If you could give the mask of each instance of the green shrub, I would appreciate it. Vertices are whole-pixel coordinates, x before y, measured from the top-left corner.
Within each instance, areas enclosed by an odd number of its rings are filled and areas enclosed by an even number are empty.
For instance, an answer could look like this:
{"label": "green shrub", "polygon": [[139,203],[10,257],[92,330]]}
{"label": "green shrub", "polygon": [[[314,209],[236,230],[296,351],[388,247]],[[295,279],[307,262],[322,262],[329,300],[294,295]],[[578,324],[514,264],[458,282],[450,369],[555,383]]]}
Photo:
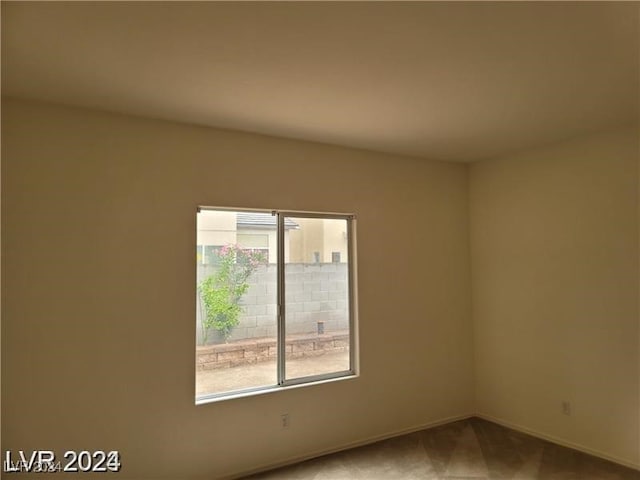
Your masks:
{"label": "green shrub", "polygon": [[242,310],[239,301],[249,288],[247,281],[251,274],[262,264],[266,263],[265,255],[261,252],[241,248],[236,245],[228,245],[217,251],[217,269],[215,273],[204,280],[199,284],[199,291],[205,310],[205,314],[202,323],[203,332],[202,339],[203,344],[207,343],[209,333],[211,329],[216,329],[227,342],[234,327],[238,326],[240,314]]}

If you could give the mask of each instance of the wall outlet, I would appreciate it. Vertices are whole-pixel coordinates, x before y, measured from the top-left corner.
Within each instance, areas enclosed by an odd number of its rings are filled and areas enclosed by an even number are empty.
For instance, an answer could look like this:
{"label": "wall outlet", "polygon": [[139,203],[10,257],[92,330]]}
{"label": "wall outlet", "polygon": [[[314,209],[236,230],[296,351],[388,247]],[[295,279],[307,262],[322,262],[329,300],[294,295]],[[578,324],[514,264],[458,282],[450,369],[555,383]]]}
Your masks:
{"label": "wall outlet", "polygon": [[290,418],[288,413],[283,413],[281,416],[281,428],[284,429],[285,429],[289,428],[290,424]]}
{"label": "wall outlet", "polygon": [[565,415],[570,416],[571,414],[571,403],[568,401],[562,401],[562,413]]}

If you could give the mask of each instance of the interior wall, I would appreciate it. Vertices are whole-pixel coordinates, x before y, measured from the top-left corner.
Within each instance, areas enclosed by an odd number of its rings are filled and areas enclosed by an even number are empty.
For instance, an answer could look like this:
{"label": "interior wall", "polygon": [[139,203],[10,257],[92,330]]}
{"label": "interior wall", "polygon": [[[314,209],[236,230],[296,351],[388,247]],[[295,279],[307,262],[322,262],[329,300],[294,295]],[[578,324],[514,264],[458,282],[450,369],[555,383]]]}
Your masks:
{"label": "interior wall", "polygon": [[[609,132],[474,165],[470,169],[470,198],[472,278],[476,387],[476,409],[482,415],[591,451],[636,467],[640,466],[639,424],[640,380],[638,287],[638,128]],[[571,415],[563,415],[561,405],[564,400],[571,403]]]}
{"label": "interior wall", "polygon": [[[472,345],[470,298],[467,167],[409,158],[9,99],[2,109],[2,448],[16,450],[120,450],[122,458],[121,478],[218,478],[473,412]],[[359,318],[361,375],[354,379],[198,406],[194,406],[195,284],[196,205],[275,208],[356,213],[358,221]],[[290,428],[280,429],[280,414],[290,413]]]}

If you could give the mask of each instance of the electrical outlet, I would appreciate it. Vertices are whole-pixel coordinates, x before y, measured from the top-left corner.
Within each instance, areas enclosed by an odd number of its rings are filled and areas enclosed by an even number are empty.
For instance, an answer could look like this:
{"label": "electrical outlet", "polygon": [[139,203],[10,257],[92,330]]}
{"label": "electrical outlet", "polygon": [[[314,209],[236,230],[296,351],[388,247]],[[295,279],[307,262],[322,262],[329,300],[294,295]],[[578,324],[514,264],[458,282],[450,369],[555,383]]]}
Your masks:
{"label": "electrical outlet", "polygon": [[288,413],[285,413],[281,415],[281,427],[282,429],[286,429],[289,428],[290,424],[290,418]]}
{"label": "electrical outlet", "polygon": [[570,416],[571,414],[571,403],[568,401],[562,401],[562,413],[565,415]]}

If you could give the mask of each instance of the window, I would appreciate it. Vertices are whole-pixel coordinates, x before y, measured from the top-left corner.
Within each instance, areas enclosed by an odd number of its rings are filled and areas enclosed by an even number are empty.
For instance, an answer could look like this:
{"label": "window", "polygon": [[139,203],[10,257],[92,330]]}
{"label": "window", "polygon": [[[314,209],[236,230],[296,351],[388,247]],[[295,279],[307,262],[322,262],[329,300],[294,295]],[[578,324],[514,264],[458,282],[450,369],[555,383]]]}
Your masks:
{"label": "window", "polygon": [[216,262],[218,258],[217,252],[222,248],[222,246],[210,245],[197,245],[197,263],[205,265],[206,264],[211,264]]}
{"label": "window", "polygon": [[[269,234],[252,234],[237,232],[237,242],[240,247],[245,250],[250,250],[256,252],[260,252],[264,257],[267,263],[269,262]],[[273,233],[275,241],[275,230]]]}
{"label": "window", "polygon": [[[353,215],[300,212],[236,210],[202,207],[197,212],[197,233],[196,318],[196,403],[266,391],[298,384],[310,383],[355,375],[355,280],[354,243],[355,221]],[[323,261],[319,251],[332,251],[331,257]],[[209,253],[213,257],[204,262],[201,257]]]}

